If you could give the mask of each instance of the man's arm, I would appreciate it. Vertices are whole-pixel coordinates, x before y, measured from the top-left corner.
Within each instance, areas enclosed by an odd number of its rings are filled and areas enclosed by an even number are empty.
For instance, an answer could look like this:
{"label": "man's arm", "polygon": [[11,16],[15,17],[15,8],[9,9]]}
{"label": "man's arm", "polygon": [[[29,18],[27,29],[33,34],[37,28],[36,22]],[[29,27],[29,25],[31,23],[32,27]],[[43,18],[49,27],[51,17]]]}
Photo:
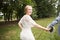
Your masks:
{"label": "man's arm", "polygon": [[50,23],[47,27],[52,27],[59,22],[60,18],[59,15],[55,20]]}
{"label": "man's arm", "polygon": [[60,19],[59,15],[54,21],[51,22],[53,23],[51,23],[46,27],[51,30],[48,31],[53,32],[54,28],[53,28],[55,24],[59,23]]}

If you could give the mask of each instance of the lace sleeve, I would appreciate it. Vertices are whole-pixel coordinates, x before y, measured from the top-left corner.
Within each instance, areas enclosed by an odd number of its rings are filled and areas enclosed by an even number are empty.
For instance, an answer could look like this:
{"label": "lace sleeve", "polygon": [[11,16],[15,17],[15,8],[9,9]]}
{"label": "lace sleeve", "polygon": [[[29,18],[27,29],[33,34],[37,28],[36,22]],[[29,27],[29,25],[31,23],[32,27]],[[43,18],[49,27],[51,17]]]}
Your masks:
{"label": "lace sleeve", "polygon": [[30,23],[30,24],[34,26],[35,24],[36,26],[36,22],[29,16],[28,16],[24,18],[26,19],[25,20]]}

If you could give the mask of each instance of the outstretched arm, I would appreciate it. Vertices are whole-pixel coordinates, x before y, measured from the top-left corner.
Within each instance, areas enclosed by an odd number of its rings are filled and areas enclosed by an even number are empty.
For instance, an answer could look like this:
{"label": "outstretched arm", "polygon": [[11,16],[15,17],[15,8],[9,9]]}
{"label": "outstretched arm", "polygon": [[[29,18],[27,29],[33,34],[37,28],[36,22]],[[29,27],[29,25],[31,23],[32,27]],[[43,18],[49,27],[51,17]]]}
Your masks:
{"label": "outstretched arm", "polygon": [[42,25],[36,24],[35,23],[35,27],[41,29],[46,30],[44,31],[48,31],[50,30],[46,28],[41,26]]}
{"label": "outstretched arm", "polygon": [[54,30],[54,28],[53,28],[55,24],[59,23],[60,19],[59,15],[54,21],[51,22],[53,23],[51,23],[46,27],[51,30],[48,31],[53,32]]}
{"label": "outstretched arm", "polygon": [[59,15],[53,22],[52,20],[52,24],[51,22],[47,27],[52,27],[59,22],[60,18]]}
{"label": "outstretched arm", "polygon": [[48,29],[44,27],[43,27],[35,22],[30,16],[28,16],[24,19],[27,19],[25,21],[29,22],[31,26],[32,25],[34,27],[41,29],[48,31],[50,30]]}

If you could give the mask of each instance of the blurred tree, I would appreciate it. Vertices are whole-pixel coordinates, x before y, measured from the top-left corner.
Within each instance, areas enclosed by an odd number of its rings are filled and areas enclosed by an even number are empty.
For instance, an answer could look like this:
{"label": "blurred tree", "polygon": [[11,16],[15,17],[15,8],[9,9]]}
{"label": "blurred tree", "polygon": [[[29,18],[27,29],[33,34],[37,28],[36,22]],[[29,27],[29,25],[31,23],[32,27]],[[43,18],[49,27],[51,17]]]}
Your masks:
{"label": "blurred tree", "polygon": [[32,0],[20,0],[19,3],[19,7],[17,9],[17,13],[16,13],[18,21],[25,13],[24,12],[24,7],[27,5],[31,5],[33,8],[33,14],[31,15],[33,19],[36,19],[37,18],[35,6],[34,8],[35,4],[36,3]]}
{"label": "blurred tree", "polygon": [[4,20],[6,21],[7,20],[6,16],[7,12],[6,14],[7,10],[8,5],[7,2],[3,2],[2,12],[4,13]]}
{"label": "blurred tree", "polygon": [[58,10],[57,14],[59,14],[60,12],[60,0],[58,0],[58,5],[57,10]]}
{"label": "blurred tree", "polygon": [[2,9],[3,5],[2,6],[3,2],[2,4],[3,0],[0,0],[0,11]]}
{"label": "blurred tree", "polygon": [[40,18],[46,17],[50,17],[54,15],[55,15],[55,5],[52,4],[57,0],[51,1],[53,0],[43,0],[45,1],[41,0],[35,0],[35,1],[37,5],[36,8],[37,6],[37,12],[38,18],[42,17]]}
{"label": "blurred tree", "polygon": [[[0,6],[1,4],[0,8],[2,11],[4,15],[4,19],[5,21],[9,21],[12,20],[13,17],[11,17],[15,14],[15,16],[17,19],[18,20],[25,14],[24,11],[24,7],[27,5],[31,5],[33,8],[33,14],[31,15],[33,19],[37,19],[37,17],[40,18],[41,16],[41,18],[45,17],[49,17],[55,15],[55,9],[56,11],[54,3],[57,1],[55,0],[2,0],[4,1],[0,0]],[[14,13],[12,12],[15,11],[17,13]]]}

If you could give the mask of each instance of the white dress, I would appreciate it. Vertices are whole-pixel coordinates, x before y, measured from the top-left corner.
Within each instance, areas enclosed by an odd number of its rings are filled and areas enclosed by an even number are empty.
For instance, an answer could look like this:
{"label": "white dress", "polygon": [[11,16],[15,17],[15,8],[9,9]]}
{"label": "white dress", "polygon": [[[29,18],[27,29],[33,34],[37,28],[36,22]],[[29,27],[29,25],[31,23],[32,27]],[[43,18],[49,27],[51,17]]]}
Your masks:
{"label": "white dress", "polygon": [[24,15],[21,19],[20,22],[22,25],[22,30],[20,34],[20,39],[23,40],[35,40],[35,39],[31,30],[32,27],[36,24],[34,20],[28,15]]}

